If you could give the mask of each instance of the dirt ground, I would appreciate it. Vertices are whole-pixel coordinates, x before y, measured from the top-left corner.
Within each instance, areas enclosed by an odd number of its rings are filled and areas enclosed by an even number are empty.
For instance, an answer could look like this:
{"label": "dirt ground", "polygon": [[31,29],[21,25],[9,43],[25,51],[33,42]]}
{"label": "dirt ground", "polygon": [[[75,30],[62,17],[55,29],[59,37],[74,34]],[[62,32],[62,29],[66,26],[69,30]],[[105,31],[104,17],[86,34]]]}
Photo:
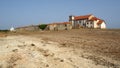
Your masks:
{"label": "dirt ground", "polygon": [[16,32],[0,33],[0,68],[120,68],[120,29],[108,29],[104,30],[96,29],[74,29],[72,30],[54,31],[28,31]]}

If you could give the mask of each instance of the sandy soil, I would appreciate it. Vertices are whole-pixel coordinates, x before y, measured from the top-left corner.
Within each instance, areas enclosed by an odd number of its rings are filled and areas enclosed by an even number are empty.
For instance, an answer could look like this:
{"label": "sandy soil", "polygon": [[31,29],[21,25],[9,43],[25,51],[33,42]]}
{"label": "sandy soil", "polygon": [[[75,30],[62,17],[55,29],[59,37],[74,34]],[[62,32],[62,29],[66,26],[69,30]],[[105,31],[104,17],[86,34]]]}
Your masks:
{"label": "sandy soil", "polygon": [[61,31],[42,31],[44,32],[36,31],[30,32],[26,31],[19,32],[15,32],[5,33],[7,34],[0,33],[0,68],[120,68],[120,30],[111,30],[87,29],[73,29],[75,30]]}

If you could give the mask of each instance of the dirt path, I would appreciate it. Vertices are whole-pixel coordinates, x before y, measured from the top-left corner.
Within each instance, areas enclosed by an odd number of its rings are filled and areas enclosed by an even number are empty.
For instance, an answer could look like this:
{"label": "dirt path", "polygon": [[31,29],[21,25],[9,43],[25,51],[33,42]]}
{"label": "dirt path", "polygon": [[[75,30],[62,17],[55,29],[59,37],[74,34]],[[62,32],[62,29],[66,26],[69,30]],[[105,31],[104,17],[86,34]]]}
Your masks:
{"label": "dirt path", "polygon": [[120,68],[119,64],[120,62],[118,61],[116,61],[106,57],[94,55],[83,51],[84,50],[79,50],[72,48],[64,47],[63,48],[61,44],[54,42],[42,40],[42,38],[38,38],[29,36],[18,35],[16,36],[9,36],[0,38],[0,68]]}

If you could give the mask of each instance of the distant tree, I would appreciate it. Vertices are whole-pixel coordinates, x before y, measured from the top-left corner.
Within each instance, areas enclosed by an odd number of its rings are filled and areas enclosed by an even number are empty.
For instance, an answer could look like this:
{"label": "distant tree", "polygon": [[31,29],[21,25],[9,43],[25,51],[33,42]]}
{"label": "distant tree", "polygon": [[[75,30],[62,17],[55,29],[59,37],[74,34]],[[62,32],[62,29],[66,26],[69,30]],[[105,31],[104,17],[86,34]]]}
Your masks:
{"label": "distant tree", "polygon": [[42,24],[38,26],[40,27],[39,28],[43,30],[48,26],[46,24]]}

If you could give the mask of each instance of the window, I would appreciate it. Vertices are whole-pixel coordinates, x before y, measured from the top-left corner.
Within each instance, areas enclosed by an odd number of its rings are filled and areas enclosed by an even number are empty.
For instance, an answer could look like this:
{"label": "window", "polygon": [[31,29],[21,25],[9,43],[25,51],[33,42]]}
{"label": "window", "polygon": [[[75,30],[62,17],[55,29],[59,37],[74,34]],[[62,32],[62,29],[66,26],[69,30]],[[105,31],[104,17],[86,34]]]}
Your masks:
{"label": "window", "polygon": [[65,24],[65,27],[67,27],[67,24]]}
{"label": "window", "polygon": [[92,22],[89,23],[92,24]]}
{"label": "window", "polygon": [[79,23],[81,23],[81,20],[79,20]]}

